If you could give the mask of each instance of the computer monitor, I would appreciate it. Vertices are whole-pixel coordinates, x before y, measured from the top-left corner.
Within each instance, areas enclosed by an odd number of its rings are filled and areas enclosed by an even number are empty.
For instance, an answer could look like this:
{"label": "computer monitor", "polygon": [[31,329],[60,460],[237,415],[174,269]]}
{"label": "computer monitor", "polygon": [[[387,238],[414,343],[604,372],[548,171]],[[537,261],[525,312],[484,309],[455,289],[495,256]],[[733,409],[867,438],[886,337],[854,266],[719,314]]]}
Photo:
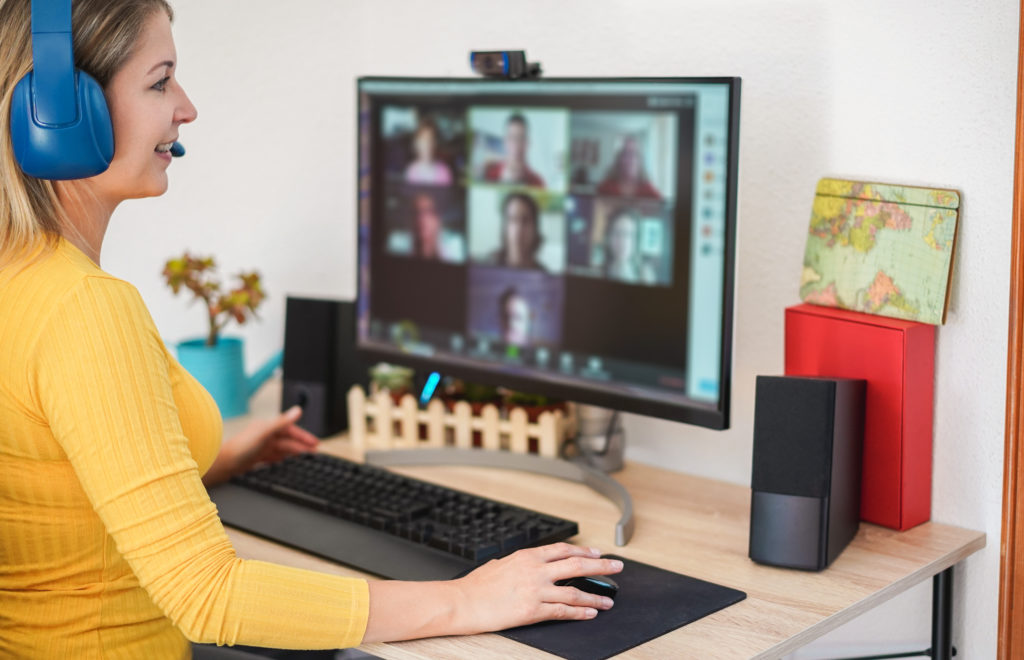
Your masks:
{"label": "computer monitor", "polygon": [[470,79],[364,78],[358,80],[359,178],[357,346],[365,356],[480,382],[719,429],[728,428],[729,413],[740,80],[736,78],[564,79],[513,81]]}

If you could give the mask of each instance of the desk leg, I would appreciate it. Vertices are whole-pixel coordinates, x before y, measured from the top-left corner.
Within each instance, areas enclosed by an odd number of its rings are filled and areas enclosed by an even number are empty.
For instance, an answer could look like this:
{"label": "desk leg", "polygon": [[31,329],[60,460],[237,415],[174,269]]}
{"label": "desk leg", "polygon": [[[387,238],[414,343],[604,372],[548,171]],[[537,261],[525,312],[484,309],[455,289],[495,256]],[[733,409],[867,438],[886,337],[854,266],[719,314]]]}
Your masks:
{"label": "desk leg", "polygon": [[927,650],[919,652],[910,652],[849,658],[842,660],[886,660],[899,658],[926,657],[936,660],[951,660],[957,654],[952,642],[953,566],[934,576],[933,585],[931,647]]}
{"label": "desk leg", "polygon": [[932,625],[931,644],[931,657],[936,660],[951,660],[956,653],[952,643],[953,572],[955,568],[951,567],[933,577]]}

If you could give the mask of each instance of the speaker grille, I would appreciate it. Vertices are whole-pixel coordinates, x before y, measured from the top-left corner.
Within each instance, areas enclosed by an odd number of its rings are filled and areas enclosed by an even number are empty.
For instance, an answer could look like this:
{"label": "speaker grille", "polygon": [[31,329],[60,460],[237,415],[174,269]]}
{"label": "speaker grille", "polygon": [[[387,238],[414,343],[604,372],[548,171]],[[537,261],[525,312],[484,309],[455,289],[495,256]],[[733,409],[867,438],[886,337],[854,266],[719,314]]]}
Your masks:
{"label": "speaker grille", "polygon": [[757,491],[808,497],[826,497],[829,491],[832,451],[836,382],[825,379],[757,376],[756,387],[752,488]]}
{"label": "speaker grille", "polygon": [[[335,356],[338,350],[340,303],[336,301],[295,298],[287,298],[285,325],[285,350],[282,370],[292,380],[329,382],[333,377]],[[351,333],[345,333],[343,339],[351,341]]]}
{"label": "speaker grille", "polygon": [[347,392],[352,385],[358,384],[366,388],[369,380],[366,366],[358,356],[355,345],[355,305],[350,302],[297,298],[289,297],[287,301],[283,371],[282,410],[296,404],[302,405],[305,411],[299,424],[322,438],[347,428]]}

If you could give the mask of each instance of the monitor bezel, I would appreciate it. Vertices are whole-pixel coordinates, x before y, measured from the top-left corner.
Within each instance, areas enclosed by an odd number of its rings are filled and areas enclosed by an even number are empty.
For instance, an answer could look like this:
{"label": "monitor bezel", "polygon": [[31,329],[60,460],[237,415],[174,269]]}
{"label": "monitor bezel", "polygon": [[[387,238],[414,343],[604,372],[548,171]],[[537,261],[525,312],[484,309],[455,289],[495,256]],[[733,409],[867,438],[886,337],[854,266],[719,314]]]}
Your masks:
{"label": "monitor bezel", "polygon": [[[428,370],[474,382],[531,392],[557,398],[685,423],[716,430],[727,430],[730,424],[735,274],[735,253],[737,232],[739,124],[741,77],[543,77],[524,81],[534,83],[642,83],[665,84],[725,84],[729,89],[727,174],[723,290],[720,394],[718,404],[703,405],[695,400],[677,404],[546,381],[513,373],[496,363],[493,369],[477,368],[398,350],[362,346],[357,327],[353,329],[358,354],[368,363],[383,361],[407,366],[416,370]],[[495,83],[496,79],[464,77],[359,76],[356,81],[356,133],[357,155],[356,190],[361,191],[360,181],[364,168],[361,140],[361,106],[362,84],[371,82],[410,83]],[[356,198],[357,310],[363,287],[359,244],[361,192]],[[510,80],[506,83],[513,86],[520,81]]]}

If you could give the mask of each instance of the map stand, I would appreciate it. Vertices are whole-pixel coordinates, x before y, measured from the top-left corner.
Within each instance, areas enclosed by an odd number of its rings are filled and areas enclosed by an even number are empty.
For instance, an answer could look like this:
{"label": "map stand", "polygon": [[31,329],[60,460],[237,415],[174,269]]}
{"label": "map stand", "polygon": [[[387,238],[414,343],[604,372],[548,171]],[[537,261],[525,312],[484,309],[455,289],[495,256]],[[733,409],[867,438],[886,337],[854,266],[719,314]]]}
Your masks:
{"label": "map stand", "polygon": [[818,305],[936,325],[944,324],[947,312],[960,203],[959,192],[951,190],[823,178],[818,182],[807,237],[800,291],[802,301]]}

